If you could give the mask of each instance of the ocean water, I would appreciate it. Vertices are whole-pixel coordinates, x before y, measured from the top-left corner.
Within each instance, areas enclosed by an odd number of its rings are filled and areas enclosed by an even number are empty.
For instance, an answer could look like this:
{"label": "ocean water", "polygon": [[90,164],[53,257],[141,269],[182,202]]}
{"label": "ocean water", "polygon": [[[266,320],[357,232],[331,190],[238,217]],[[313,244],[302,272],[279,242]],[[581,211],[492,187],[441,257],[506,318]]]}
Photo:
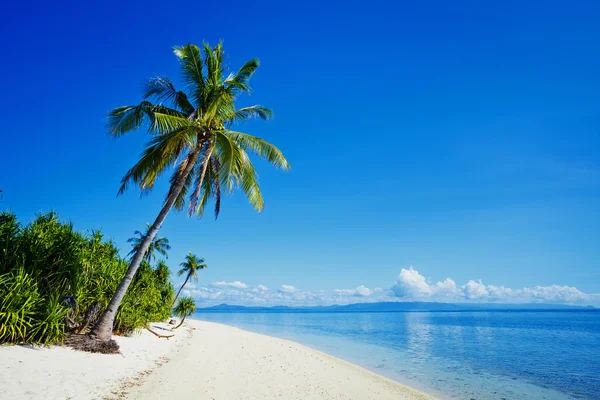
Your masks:
{"label": "ocean water", "polygon": [[196,313],[196,319],[223,323],[251,331],[292,340],[354,363],[380,374],[445,399],[600,399],[600,312],[586,311],[509,311],[486,312],[406,312],[348,313]]}

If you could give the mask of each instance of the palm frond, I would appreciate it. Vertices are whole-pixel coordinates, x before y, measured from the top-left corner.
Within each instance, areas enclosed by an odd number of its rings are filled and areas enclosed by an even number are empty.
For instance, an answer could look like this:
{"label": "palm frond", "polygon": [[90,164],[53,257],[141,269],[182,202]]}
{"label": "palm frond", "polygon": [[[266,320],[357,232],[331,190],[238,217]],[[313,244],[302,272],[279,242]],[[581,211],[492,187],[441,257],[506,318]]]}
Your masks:
{"label": "palm frond", "polygon": [[211,167],[213,178],[213,195],[215,199],[215,219],[217,219],[219,215],[220,211],[221,197],[221,191],[219,173],[220,164],[218,159],[214,156],[211,163]]}
{"label": "palm frond", "polygon": [[234,88],[236,93],[240,91],[250,93],[249,81],[251,77],[259,66],[260,62],[258,58],[254,58],[245,63],[236,74],[230,74],[224,82],[225,84]]}
{"label": "palm frond", "polygon": [[[191,172],[187,176],[183,186],[175,202],[174,206],[177,211],[182,211],[185,205],[186,196],[193,184],[194,178],[202,167],[201,164],[196,163]],[[193,152],[190,151],[186,157],[182,160],[170,179],[170,187],[167,195],[165,201],[169,198],[176,183],[183,176],[184,172],[194,156]],[[205,152],[207,145],[203,145]]]}
{"label": "palm frond", "polygon": [[207,106],[206,104],[205,110],[206,118],[212,121],[219,120],[217,121],[222,121],[221,124],[228,122],[228,118],[233,115],[234,115],[235,111],[232,94],[222,85],[207,93],[206,97]]}
{"label": "palm frond", "polygon": [[144,99],[153,98],[160,102],[167,101],[171,102],[183,112],[187,115],[191,114],[194,110],[193,105],[188,101],[187,96],[184,92],[176,90],[169,78],[154,77],[147,82],[143,96]]}
{"label": "palm frond", "polygon": [[258,105],[247,107],[235,110],[230,116],[226,118],[232,122],[243,122],[248,120],[252,118],[259,118],[265,120],[273,118],[273,112],[271,109]]}
{"label": "palm frond", "polygon": [[[182,188],[174,204],[174,208],[178,211],[182,211],[185,206],[187,192],[189,191],[193,183],[193,179],[199,166],[195,165],[191,173],[187,175],[186,179]],[[165,203],[172,193],[173,188],[175,187],[175,183],[183,174],[188,162],[183,161],[178,167],[171,177],[170,180],[171,185],[170,186],[169,191],[165,199]],[[191,153],[188,155],[191,156]]]}
{"label": "palm frond", "polygon": [[176,116],[155,112],[153,115],[153,122],[151,128],[154,133],[161,134],[192,127],[194,126],[192,122],[186,118],[178,116]]}
{"label": "palm frond", "polygon": [[200,51],[197,45],[189,44],[185,46],[175,46],[173,50],[175,54],[179,59],[183,81],[186,83],[189,95],[194,99],[196,108],[200,108],[204,101],[203,96],[205,85],[205,79],[203,75],[203,63]]}
{"label": "palm frond", "polygon": [[215,151],[221,163],[219,170],[219,175],[221,186],[227,193],[231,193],[239,181],[241,175],[243,162],[243,151],[235,141],[227,135],[219,131],[216,136],[216,143]]}
{"label": "palm frond", "polygon": [[241,177],[240,185],[242,190],[255,210],[261,212],[264,207],[264,200],[258,184],[258,175],[250,159],[244,151],[244,162]]}
{"label": "palm frond", "polygon": [[188,215],[194,214],[202,218],[205,207],[209,200],[213,195],[211,181],[215,179],[213,173],[212,159],[208,162],[208,166],[204,180],[199,180],[199,173],[196,177],[194,184],[194,192],[190,195],[189,204],[190,202]]}
{"label": "palm frond", "polygon": [[119,137],[126,133],[141,128],[144,122],[148,122],[152,127],[155,117],[155,113],[159,113],[171,116],[185,118],[185,115],[178,111],[162,105],[155,105],[148,101],[142,101],[139,105],[133,106],[124,106],[115,108],[109,112],[107,124],[109,136]]}
{"label": "palm frond", "polygon": [[204,61],[207,68],[207,82],[210,86],[214,87],[218,86],[222,79],[222,62],[224,57],[224,53],[222,47],[222,42],[219,42],[213,49],[206,41],[203,44]]}
{"label": "palm frond", "polygon": [[127,188],[130,182],[137,184],[141,189],[147,191],[153,188],[155,180],[165,170],[167,166],[174,162],[185,149],[193,146],[196,131],[192,128],[187,128],[171,132],[152,138],[148,144],[139,161],[126,173],[121,182],[122,184],[118,194],[123,193]]}
{"label": "palm frond", "polygon": [[207,180],[207,171],[210,167],[210,163],[212,156],[213,147],[209,145],[205,150],[202,163],[200,166],[194,185],[195,188],[194,191],[190,196],[190,202],[189,207],[188,216],[191,216],[195,211],[198,205],[199,197],[205,181],[210,185],[210,175]]}
{"label": "palm frond", "polygon": [[245,133],[228,130],[223,133],[229,137],[243,149],[251,152],[268,161],[277,168],[284,170],[290,170],[290,165],[280,150],[275,146],[265,140]]}

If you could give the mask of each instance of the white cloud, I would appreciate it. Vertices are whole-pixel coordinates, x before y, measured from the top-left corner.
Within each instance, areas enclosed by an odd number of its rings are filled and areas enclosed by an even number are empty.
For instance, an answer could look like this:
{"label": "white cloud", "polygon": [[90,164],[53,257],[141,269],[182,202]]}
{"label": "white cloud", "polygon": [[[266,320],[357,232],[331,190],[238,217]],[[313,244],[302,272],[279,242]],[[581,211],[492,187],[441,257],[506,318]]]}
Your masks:
{"label": "white cloud", "polygon": [[288,285],[281,285],[280,289],[279,287],[279,292],[286,293],[292,293],[297,291],[297,290],[294,286]]}
{"label": "white cloud", "polygon": [[341,296],[347,296],[366,297],[371,296],[373,293],[370,289],[362,285],[361,285],[354,289],[337,289],[332,292],[335,294]]}
{"label": "white cloud", "polygon": [[409,269],[402,269],[397,280],[392,287],[392,292],[396,297],[408,300],[446,301],[452,302],[511,303],[548,303],[571,304],[597,304],[600,300],[600,294],[585,294],[574,287],[554,285],[548,286],[537,286],[533,288],[511,289],[503,286],[487,285],[480,280],[469,280],[465,285],[458,287],[452,278],[447,278],[443,281],[432,284],[427,282],[425,278],[411,266]]}
{"label": "white cloud", "polygon": [[355,294],[353,295],[357,296],[366,297],[371,295],[372,293],[372,291],[368,288],[362,285],[359,285],[355,290]]}
{"label": "white cloud", "polygon": [[268,287],[267,287],[263,285],[259,285],[252,289],[253,292],[259,292],[257,293],[264,292],[265,292],[269,290]]}
{"label": "white cloud", "polygon": [[240,289],[245,289],[249,287],[245,284],[239,281],[229,282],[222,281],[220,282],[215,282],[211,285],[218,287],[230,287]]}
{"label": "white cloud", "polygon": [[402,269],[397,281],[392,288],[393,293],[398,297],[417,297],[415,298],[430,296],[432,293],[432,287],[424,280],[426,279],[410,266],[410,269]]}
{"label": "white cloud", "polygon": [[476,282],[472,280],[469,280],[466,285],[461,288],[464,296],[465,297],[470,300],[484,299],[489,297],[489,292],[486,287],[482,282],[483,281]]}
{"label": "white cloud", "polygon": [[264,285],[250,286],[240,281],[226,282],[215,282],[206,286],[186,285],[184,295],[190,295],[197,299],[200,307],[223,303],[256,306],[286,305],[291,306],[345,304],[364,302],[393,301],[433,301],[453,303],[467,302],[486,303],[542,303],[588,305],[600,305],[600,294],[586,294],[573,287],[556,285],[517,289],[485,284],[480,280],[469,280],[462,287],[449,277],[441,281],[431,283],[414,268],[402,269],[395,283],[390,288],[369,288],[361,284],[353,289],[339,289],[328,291],[305,291],[290,285],[282,285],[276,289],[270,289]]}
{"label": "white cloud", "polygon": [[291,285],[281,285],[277,290],[272,290],[263,285],[251,287],[238,281],[234,282],[216,282],[207,286],[186,286],[184,294],[193,296],[197,300],[200,307],[224,303],[257,306],[286,305],[290,306],[345,304],[368,301],[378,301],[389,298],[389,291],[379,288],[371,289],[361,285],[353,289],[344,289],[329,291],[303,291]]}
{"label": "white cloud", "polygon": [[567,286],[552,285],[547,287],[537,286],[532,289],[523,289],[525,293],[533,298],[547,300],[562,303],[570,303],[577,302],[582,299],[586,299],[592,296],[600,296],[599,294],[591,295],[583,293],[576,288]]}
{"label": "white cloud", "polygon": [[454,280],[450,278],[446,278],[443,282],[436,282],[434,290],[437,295],[441,297],[451,297],[455,295],[458,289],[456,284]]}

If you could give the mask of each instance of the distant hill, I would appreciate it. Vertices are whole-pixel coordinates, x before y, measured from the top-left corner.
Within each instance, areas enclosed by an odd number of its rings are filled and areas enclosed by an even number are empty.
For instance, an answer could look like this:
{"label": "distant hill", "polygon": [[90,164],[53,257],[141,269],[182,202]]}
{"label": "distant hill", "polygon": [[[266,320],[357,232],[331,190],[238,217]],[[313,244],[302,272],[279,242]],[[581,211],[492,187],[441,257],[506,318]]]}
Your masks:
{"label": "distant hill", "polygon": [[378,302],[376,303],[358,303],[346,305],[316,306],[292,307],[285,306],[263,307],[250,307],[238,305],[230,305],[224,304],[203,308],[199,308],[196,312],[253,312],[276,313],[339,312],[403,312],[436,311],[444,312],[453,311],[519,311],[534,310],[538,311],[575,310],[583,311],[590,310],[599,310],[591,306],[577,306],[554,304],[493,304],[463,303],[455,304],[431,302]]}

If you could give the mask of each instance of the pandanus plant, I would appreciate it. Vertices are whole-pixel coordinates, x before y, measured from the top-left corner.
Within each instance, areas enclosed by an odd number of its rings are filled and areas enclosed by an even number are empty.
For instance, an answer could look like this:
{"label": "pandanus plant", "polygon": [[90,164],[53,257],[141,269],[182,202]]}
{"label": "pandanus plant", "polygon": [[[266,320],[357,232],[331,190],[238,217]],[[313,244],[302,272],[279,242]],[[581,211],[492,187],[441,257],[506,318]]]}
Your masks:
{"label": "pandanus plant", "polygon": [[170,188],[160,211],[131,260],[130,265],[107,308],[90,333],[92,338],[100,342],[110,341],[116,312],[146,252],[171,209],[183,210],[187,202],[189,215],[202,215],[209,200],[214,199],[216,218],[220,210],[222,193],[229,193],[239,187],[249,200],[254,209],[260,212],[265,204],[259,187],[257,173],[249,155],[251,153],[265,159],[277,168],[285,170],[290,168],[287,160],[278,148],[261,138],[233,130],[233,124],[255,117],[265,120],[272,117],[272,110],[259,105],[236,109],[235,102],[241,94],[250,92],[249,80],[259,66],[258,58],[248,61],[236,72],[229,73],[224,63],[225,54],[221,43],[214,47],[204,43],[202,49],[192,44],[174,48],[174,52],[180,63],[182,79],[185,85],[185,91],[178,91],[170,79],[160,77],[149,79],[140,104],[117,107],[110,112],[108,118],[108,133],[116,138],[146,126],[151,137],[140,159],[124,176],[119,193],[124,193],[132,183],[145,192],[151,191],[158,177],[175,165],[170,181]]}

